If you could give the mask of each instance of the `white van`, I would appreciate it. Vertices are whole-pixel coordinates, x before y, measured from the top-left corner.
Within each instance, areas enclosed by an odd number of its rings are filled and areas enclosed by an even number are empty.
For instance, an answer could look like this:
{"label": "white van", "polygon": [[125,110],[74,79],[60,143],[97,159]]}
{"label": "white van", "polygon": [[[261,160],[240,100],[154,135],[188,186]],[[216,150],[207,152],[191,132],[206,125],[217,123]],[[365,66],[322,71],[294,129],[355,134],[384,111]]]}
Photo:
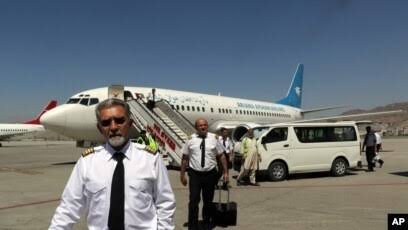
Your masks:
{"label": "white van", "polygon": [[265,170],[272,181],[279,181],[285,179],[289,174],[311,172],[330,171],[333,176],[341,176],[345,175],[348,168],[355,168],[360,160],[360,137],[357,126],[354,122],[333,122],[331,123],[298,123],[276,124],[263,133],[258,140],[258,150],[262,160],[259,164],[259,170]]}

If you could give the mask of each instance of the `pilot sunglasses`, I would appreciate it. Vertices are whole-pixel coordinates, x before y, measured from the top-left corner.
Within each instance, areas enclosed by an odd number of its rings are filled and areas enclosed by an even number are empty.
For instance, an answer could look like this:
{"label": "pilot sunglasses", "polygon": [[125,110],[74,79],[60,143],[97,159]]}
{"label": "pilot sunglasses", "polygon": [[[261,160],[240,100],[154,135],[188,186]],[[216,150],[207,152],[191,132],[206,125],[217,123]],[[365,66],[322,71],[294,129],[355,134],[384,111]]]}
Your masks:
{"label": "pilot sunglasses", "polygon": [[124,117],[115,117],[107,119],[103,120],[100,120],[100,122],[101,126],[106,127],[110,125],[112,121],[112,120],[116,122],[115,123],[120,125],[126,122],[126,118]]}

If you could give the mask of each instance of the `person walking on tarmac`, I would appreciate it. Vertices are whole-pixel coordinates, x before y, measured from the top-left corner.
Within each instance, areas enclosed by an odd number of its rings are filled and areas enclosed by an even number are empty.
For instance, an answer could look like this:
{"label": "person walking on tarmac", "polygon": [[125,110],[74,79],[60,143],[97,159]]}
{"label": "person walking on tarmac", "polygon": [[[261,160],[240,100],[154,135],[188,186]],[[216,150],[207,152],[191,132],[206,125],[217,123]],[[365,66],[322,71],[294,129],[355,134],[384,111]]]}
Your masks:
{"label": "person walking on tarmac", "polygon": [[375,156],[376,141],[376,137],[374,133],[371,129],[371,126],[367,126],[366,128],[366,132],[367,132],[365,136],[362,148],[362,151],[363,153],[365,149],[367,163],[368,165],[368,171],[370,172],[374,171],[373,169],[375,165],[374,166],[373,160]]}
{"label": "person walking on tarmac", "polygon": [[229,180],[228,175],[228,170],[223,148],[216,138],[215,134],[209,133],[208,130],[208,122],[202,118],[198,118],[195,123],[196,133],[192,134],[183,147],[182,151],[183,155],[180,173],[180,180],[183,186],[187,186],[187,180],[185,173],[188,165],[189,187],[188,223],[188,230],[195,230],[199,229],[198,223],[198,219],[200,196],[202,193],[203,203],[203,209],[202,211],[204,230],[211,229],[211,216],[213,205],[213,200],[217,175],[216,165],[217,167],[217,157],[221,160],[224,171],[223,170],[224,183],[227,184]]}
{"label": "person walking on tarmac", "polygon": [[237,178],[237,186],[239,186],[243,184],[244,183],[243,178],[248,175],[249,175],[250,181],[250,185],[256,186],[260,186],[259,185],[256,181],[256,171],[258,168],[258,162],[260,161],[260,157],[258,151],[256,142],[256,138],[254,137],[253,130],[249,128],[247,137],[244,138],[241,145],[241,153],[243,157],[244,164],[241,167],[240,173],[239,174]]}
{"label": "person walking on tarmac", "polygon": [[145,150],[146,150],[152,153],[157,153],[158,149],[158,146],[154,137],[154,136],[147,134],[148,133],[144,130],[141,130],[139,138],[135,141],[139,144],[145,145]]}
{"label": "person walking on tarmac", "polygon": [[379,153],[382,148],[382,140],[381,136],[379,132],[375,132],[376,140],[376,154],[374,160],[374,165],[375,167],[377,161],[380,165],[379,167],[381,168],[383,166],[384,162],[380,157]]}
{"label": "person walking on tarmac", "polygon": [[[223,153],[225,156],[228,167],[228,169],[232,168],[232,165],[231,160],[233,157],[233,144],[230,138],[229,137],[229,133],[227,129],[223,127],[223,128],[220,129],[221,134],[218,138],[219,143],[222,145],[224,151]],[[219,160],[218,162],[218,175],[216,183],[220,180],[223,174],[223,169],[222,164]]]}

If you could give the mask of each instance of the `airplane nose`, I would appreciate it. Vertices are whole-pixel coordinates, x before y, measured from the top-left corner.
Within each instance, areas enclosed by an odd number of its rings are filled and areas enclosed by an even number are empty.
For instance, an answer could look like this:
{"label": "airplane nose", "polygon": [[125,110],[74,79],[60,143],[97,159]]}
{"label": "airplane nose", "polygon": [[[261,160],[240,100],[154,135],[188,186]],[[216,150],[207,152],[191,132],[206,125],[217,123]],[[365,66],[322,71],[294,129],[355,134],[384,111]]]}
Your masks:
{"label": "airplane nose", "polygon": [[64,109],[60,108],[57,107],[43,114],[40,119],[40,122],[46,129],[54,131],[63,134],[65,130],[67,117],[66,116]]}

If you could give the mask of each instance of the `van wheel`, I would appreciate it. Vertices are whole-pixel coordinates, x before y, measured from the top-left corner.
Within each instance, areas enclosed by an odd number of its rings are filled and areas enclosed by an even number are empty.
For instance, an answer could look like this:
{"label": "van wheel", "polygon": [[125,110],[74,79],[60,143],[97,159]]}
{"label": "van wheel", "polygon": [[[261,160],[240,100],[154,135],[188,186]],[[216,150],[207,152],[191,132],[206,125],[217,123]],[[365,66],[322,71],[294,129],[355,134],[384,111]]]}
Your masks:
{"label": "van wheel", "polygon": [[343,158],[338,158],[336,159],[335,159],[332,165],[331,174],[336,177],[344,176],[346,173],[348,166],[348,165],[347,161]]}
{"label": "van wheel", "polygon": [[277,161],[270,164],[268,170],[269,177],[271,181],[281,181],[285,179],[287,175],[287,169],[286,165],[283,162]]}

